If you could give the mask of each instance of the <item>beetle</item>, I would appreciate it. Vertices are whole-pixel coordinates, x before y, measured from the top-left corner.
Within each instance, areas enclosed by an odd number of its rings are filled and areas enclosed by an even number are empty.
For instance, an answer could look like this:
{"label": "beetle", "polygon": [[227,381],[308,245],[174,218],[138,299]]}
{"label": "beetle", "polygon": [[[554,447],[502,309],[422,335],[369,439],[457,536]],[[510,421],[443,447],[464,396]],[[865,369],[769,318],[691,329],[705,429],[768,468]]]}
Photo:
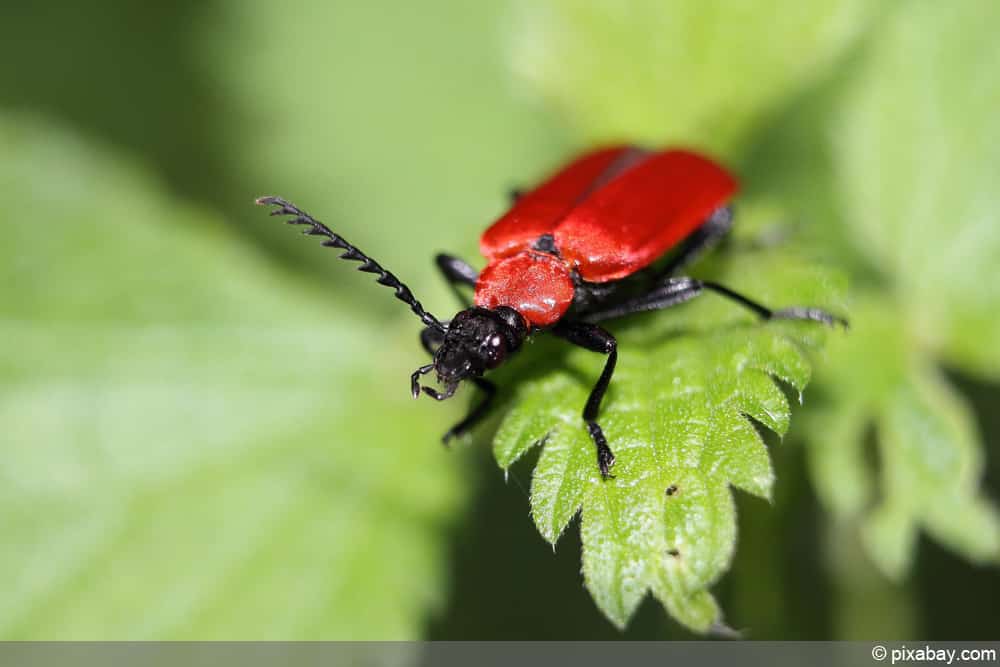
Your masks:
{"label": "beetle", "polygon": [[[377,283],[390,287],[423,323],[420,341],[433,360],[412,373],[410,387],[414,399],[423,393],[440,402],[452,397],[461,381],[470,380],[486,395],[467,415],[444,434],[444,442],[467,431],[485,416],[497,391],[494,384],[482,376],[511,358],[530,336],[545,331],[607,358],[584,406],[581,416],[596,450],[597,466],[603,478],[610,478],[615,457],[598,422],[601,402],[612,378],[618,355],[616,338],[597,323],[635,313],[674,307],[706,292],[717,293],[765,319],[812,320],[830,325],[847,321],[818,308],[796,306],[773,310],[723,285],[678,274],[682,269],[728,234],[734,220],[730,201],[738,189],[735,176],[710,158],[682,148],[653,151],[626,145],[613,145],[584,153],[531,190],[512,193],[512,207],[481,234],[480,249],[488,263],[481,272],[457,257],[441,253],[434,259],[442,275],[457,292],[460,285],[474,288],[474,301],[446,322],[429,313],[398,278],[316,219],[280,196],[260,197],[255,203],[274,207],[270,215],[290,216],[286,223],[306,226],[305,234],[325,237],[322,245],[344,250],[340,257],[362,263],[357,269],[377,275]],[[421,384],[421,377],[434,371],[441,390]]]}

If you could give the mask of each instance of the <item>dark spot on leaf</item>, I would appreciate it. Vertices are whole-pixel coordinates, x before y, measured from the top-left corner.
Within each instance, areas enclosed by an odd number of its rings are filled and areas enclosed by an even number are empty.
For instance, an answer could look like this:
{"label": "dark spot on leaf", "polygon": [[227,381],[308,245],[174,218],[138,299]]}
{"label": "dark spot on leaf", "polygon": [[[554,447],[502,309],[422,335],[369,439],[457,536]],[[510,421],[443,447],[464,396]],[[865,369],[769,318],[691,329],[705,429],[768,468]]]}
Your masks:
{"label": "dark spot on leaf", "polygon": [[678,488],[676,484],[671,484],[671,485],[667,487],[665,492],[667,496],[672,496],[676,494],[678,490]]}
{"label": "dark spot on leaf", "polygon": [[672,556],[673,557],[678,557],[680,554],[679,550],[672,548],[667,550],[668,555]]}

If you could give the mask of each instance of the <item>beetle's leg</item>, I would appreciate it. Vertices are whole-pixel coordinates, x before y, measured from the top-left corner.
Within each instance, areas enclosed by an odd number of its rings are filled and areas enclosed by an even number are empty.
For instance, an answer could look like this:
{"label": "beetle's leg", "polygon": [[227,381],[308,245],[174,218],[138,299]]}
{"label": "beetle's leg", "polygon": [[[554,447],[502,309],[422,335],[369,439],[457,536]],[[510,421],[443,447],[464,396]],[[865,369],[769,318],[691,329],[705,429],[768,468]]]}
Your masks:
{"label": "beetle's leg", "polygon": [[[444,334],[432,327],[427,327],[420,331],[420,341],[422,346],[432,358],[435,356],[437,346],[439,346],[444,338]],[[422,388],[419,382],[420,377],[434,371],[434,364],[430,363],[419,368],[411,375],[411,393],[414,398],[419,398]]]}
{"label": "beetle's leg", "polygon": [[615,457],[608,444],[602,429],[596,420],[598,415],[601,402],[613,375],[617,359],[617,341],[611,334],[597,325],[586,322],[570,322],[562,321],[551,330],[554,334],[574,344],[595,352],[599,352],[607,355],[607,360],[600,376],[590,393],[582,414],[592,440],[596,448],[598,466],[602,476],[606,479],[612,476],[609,471],[615,461]]}
{"label": "beetle's leg", "polygon": [[703,287],[729,299],[755,312],[766,320],[776,319],[805,320],[817,321],[829,325],[839,324],[848,328],[848,321],[844,318],[837,316],[815,307],[792,306],[776,310],[772,310],[720,284],[708,281],[700,281]]}
{"label": "beetle's leg", "polygon": [[[497,390],[495,384],[483,378],[472,378],[472,382],[485,393],[485,398],[476,406],[460,421],[447,431],[443,436],[442,440],[446,445],[450,439],[466,432],[481,420],[488,412]],[[421,331],[420,338],[422,346],[431,355],[435,355],[436,347],[443,341],[443,336],[435,329],[428,327]],[[445,396],[425,388],[424,392],[440,400]],[[410,383],[416,386],[416,379],[419,375],[419,369]],[[419,394],[420,388],[415,389],[415,395]]]}
{"label": "beetle's leg", "polygon": [[444,336],[441,332],[431,327],[426,327],[420,331],[420,341],[423,348],[433,357],[436,351],[436,348],[443,342]]}
{"label": "beetle's leg", "polygon": [[731,230],[733,222],[733,207],[726,205],[715,210],[696,231],[691,234],[680,246],[678,252],[662,267],[655,274],[653,282],[657,282],[675,274],[678,270],[694,261],[705,252],[720,242]]}
{"label": "beetle's leg", "polygon": [[791,319],[819,321],[831,325],[835,323],[847,326],[846,320],[817,308],[796,306],[775,310],[770,309],[720,284],[686,277],[673,277],[667,279],[648,293],[612,307],[586,314],[583,318],[589,322],[597,322],[640,312],[665,309],[685,302],[701,294],[706,290],[712,291],[753,311],[764,319]]}
{"label": "beetle's leg", "polygon": [[446,254],[439,254],[434,257],[436,265],[461,303],[468,307],[470,303],[468,298],[464,296],[458,288],[459,285],[466,285],[474,288],[478,277],[478,272],[470,265],[462,259]]}
{"label": "beetle's leg", "polygon": [[585,314],[582,319],[588,322],[597,322],[621,317],[641,312],[665,309],[685,302],[699,295],[703,290],[702,282],[686,277],[665,278],[658,286],[646,293],[621,303]]}
{"label": "beetle's leg", "polygon": [[464,418],[449,429],[443,436],[442,441],[444,444],[448,444],[449,440],[466,432],[483,419],[488,413],[497,390],[497,388],[495,384],[483,378],[472,378],[472,382],[483,391],[485,395],[484,399],[469,412]]}
{"label": "beetle's leg", "polygon": [[462,284],[474,287],[479,274],[473,267],[463,260],[457,257],[443,253],[435,256],[435,262],[449,284]]}

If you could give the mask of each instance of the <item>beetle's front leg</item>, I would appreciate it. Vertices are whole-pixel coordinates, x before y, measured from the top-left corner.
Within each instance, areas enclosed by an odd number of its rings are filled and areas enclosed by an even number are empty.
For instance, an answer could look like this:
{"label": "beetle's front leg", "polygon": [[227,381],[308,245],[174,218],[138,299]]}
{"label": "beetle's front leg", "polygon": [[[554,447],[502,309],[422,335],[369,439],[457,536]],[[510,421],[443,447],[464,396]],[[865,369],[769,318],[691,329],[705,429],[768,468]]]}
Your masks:
{"label": "beetle's front leg", "polygon": [[463,260],[457,257],[442,253],[435,256],[435,264],[458,299],[464,306],[468,307],[470,303],[467,297],[460,291],[459,286],[463,285],[474,288],[479,274],[473,267]]}
{"label": "beetle's front leg", "polygon": [[599,352],[607,355],[607,360],[600,376],[592,390],[585,405],[582,415],[596,449],[598,466],[603,478],[611,478],[610,469],[615,461],[615,457],[597,420],[601,402],[615,370],[617,358],[617,343],[613,335],[597,325],[585,322],[560,322],[551,330],[554,334],[574,344],[595,352]]}
{"label": "beetle's front leg", "polygon": [[443,443],[447,445],[450,439],[461,435],[469,430],[485,417],[488,413],[497,390],[496,385],[488,380],[479,377],[472,378],[472,382],[484,392],[485,396],[482,401],[471,410],[462,420],[457,423],[445,433],[442,439]]}
{"label": "beetle's front leg", "polygon": [[[473,427],[487,415],[497,390],[496,385],[485,378],[472,378],[472,382],[484,392],[485,398],[468,413],[464,418],[449,429],[442,438],[443,443],[447,444],[453,438],[461,435]],[[431,327],[427,327],[421,331],[420,338],[421,343],[425,350],[433,357],[437,348],[443,340],[443,335],[437,330]],[[411,379],[411,385],[414,397],[419,396],[421,390],[437,400],[442,400],[450,395],[441,394],[429,388],[420,388],[419,383],[419,376],[433,370],[433,364],[428,364],[414,373]]]}
{"label": "beetle's front leg", "polygon": [[432,357],[435,355],[436,349],[443,341],[444,337],[443,333],[432,327],[426,327],[420,331],[420,341],[422,346]]}

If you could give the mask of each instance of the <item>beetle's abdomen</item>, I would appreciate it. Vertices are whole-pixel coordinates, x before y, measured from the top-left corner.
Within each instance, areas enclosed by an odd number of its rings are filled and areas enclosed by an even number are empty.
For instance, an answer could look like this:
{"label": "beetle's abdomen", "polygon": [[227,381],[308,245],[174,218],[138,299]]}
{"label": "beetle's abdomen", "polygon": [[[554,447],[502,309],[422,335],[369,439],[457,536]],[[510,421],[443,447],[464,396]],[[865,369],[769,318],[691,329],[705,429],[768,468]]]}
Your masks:
{"label": "beetle's abdomen", "polygon": [[574,298],[574,284],[568,268],[560,259],[550,254],[532,251],[524,251],[514,255],[493,261],[480,273],[475,290],[475,305],[492,309],[502,305],[516,309],[532,326],[543,327],[556,323],[569,308]]}

